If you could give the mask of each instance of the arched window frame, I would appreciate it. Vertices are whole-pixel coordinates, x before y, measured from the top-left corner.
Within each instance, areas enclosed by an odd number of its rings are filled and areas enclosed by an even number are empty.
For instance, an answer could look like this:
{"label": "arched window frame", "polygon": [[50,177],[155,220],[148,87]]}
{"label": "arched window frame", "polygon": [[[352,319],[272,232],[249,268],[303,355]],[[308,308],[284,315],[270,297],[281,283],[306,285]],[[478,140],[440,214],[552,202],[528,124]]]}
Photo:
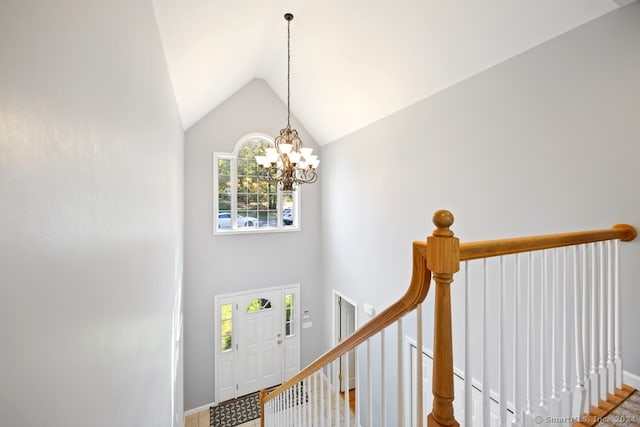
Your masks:
{"label": "arched window frame", "polygon": [[[300,187],[292,192],[293,224],[284,224],[283,212],[285,208],[283,191],[277,188],[276,206],[277,217],[275,225],[245,226],[238,226],[238,155],[244,144],[257,139],[274,146],[274,139],[269,135],[262,133],[250,133],[239,139],[231,153],[219,152],[214,152],[213,161],[213,235],[264,233],[269,232],[281,232],[298,231],[300,227]],[[219,164],[221,160],[230,162],[230,186],[229,190],[231,207],[230,211],[220,209],[219,176]],[[219,213],[226,213],[230,213],[230,219],[226,221],[230,224],[220,227]]]}

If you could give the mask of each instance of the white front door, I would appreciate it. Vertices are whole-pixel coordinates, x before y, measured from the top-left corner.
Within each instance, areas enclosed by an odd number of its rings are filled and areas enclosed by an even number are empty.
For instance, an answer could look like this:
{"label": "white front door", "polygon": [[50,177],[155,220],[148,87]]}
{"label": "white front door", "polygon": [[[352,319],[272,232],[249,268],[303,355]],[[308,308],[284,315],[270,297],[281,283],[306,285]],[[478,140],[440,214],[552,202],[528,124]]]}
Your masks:
{"label": "white front door", "polygon": [[237,341],[238,373],[237,382],[238,388],[237,395],[240,396],[283,383],[282,364],[282,318],[283,314],[281,290],[244,295],[238,298],[238,309],[237,313],[238,327]]}
{"label": "white front door", "polygon": [[215,398],[218,403],[260,390],[286,381],[300,370],[300,362],[299,283],[283,287],[255,290],[234,294],[219,295],[215,296],[215,322],[216,336],[214,346],[215,385]]}

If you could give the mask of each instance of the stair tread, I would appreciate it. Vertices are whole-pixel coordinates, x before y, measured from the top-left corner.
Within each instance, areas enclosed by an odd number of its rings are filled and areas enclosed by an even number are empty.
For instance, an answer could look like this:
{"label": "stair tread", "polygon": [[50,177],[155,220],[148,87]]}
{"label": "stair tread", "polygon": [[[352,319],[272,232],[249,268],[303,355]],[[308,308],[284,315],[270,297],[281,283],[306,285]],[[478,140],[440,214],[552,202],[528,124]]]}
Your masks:
{"label": "stair tread", "polygon": [[622,387],[615,390],[615,394],[608,394],[606,401],[600,400],[597,407],[592,405],[590,407],[590,411],[588,414],[584,414],[581,420],[583,422],[574,422],[572,427],[591,427],[596,425],[600,419],[611,412],[628,398],[632,394],[637,390],[629,385],[623,384]]}

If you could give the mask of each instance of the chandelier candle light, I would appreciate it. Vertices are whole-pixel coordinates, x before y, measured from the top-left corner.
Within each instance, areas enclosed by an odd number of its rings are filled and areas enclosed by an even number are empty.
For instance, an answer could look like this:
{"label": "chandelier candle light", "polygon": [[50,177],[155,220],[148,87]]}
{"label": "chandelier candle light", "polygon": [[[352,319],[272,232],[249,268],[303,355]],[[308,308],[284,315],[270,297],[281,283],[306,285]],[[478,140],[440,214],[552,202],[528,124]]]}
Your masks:
{"label": "chandelier candle light", "polygon": [[275,139],[275,147],[267,148],[264,156],[255,156],[256,161],[262,173],[271,181],[276,181],[282,191],[294,191],[298,185],[305,183],[313,183],[317,181],[317,174],[316,170],[320,162],[316,155],[311,154],[313,149],[304,147],[296,129],[292,129],[290,123],[290,80],[291,48],[290,26],[293,14],[287,13],[283,16],[287,22],[287,97],[287,127],[280,130],[280,134]]}

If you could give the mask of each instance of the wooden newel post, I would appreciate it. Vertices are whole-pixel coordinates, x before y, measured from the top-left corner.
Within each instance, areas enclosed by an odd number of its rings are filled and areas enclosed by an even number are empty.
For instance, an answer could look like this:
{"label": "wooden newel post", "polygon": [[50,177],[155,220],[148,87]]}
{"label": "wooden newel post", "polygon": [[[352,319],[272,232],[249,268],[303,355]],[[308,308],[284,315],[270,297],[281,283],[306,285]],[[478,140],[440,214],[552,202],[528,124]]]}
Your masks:
{"label": "wooden newel post", "polygon": [[450,229],[454,221],[453,215],[449,211],[441,210],[434,213],[433,222],[436,228],[431,236],[427,238],[427,265],[432,274],[436,286],[435,291],[434,326],[433,367],[433,379],[432,383],[433,401],[432,411],[428,417],[427,423],[429,427],[444,426],[459,426],[459,423],[455,420],[453,406],[454,394],[451,305],[450,285],[453,281],[453,274],[459,270],[460,259],[459,250],[459,240]]}

